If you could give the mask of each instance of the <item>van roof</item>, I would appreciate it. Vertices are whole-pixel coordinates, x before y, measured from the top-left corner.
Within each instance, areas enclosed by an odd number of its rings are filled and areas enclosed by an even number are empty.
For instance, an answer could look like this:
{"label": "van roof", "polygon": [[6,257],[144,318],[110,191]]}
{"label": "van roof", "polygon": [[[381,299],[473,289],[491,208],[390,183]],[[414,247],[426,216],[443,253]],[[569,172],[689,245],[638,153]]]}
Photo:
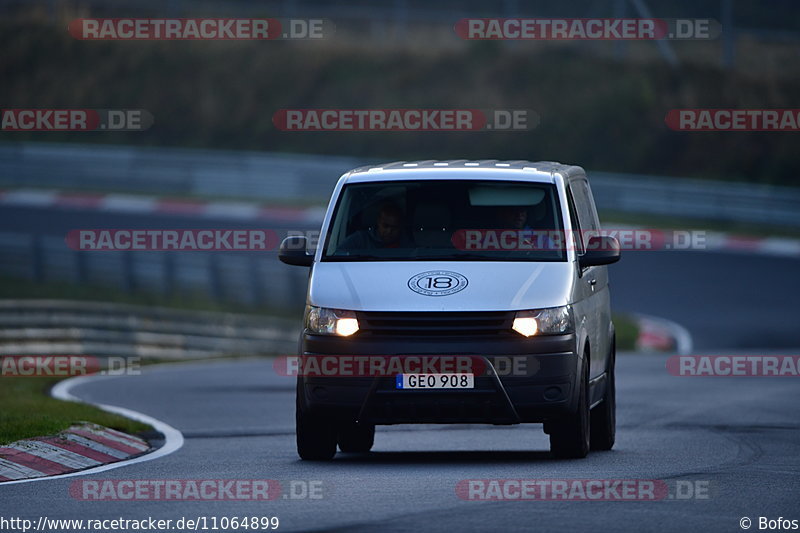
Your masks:
{"label": "van roof", "polygon": [[[534,162],[525,160],[460,160],[445,160],[399,161],[382,164],[359,167],[346,174],[347,181],[357,182],[376,181],[390,179],[408,179],[423,171],[428,177],[433,170],[440,177],[450,179],[521,179],[553,183],[556,171],[568,179],[578,176],[585,176],[585,172],[581,167],[549,161]],[[480,176],[476,175],[476,171],[480,171]]]}

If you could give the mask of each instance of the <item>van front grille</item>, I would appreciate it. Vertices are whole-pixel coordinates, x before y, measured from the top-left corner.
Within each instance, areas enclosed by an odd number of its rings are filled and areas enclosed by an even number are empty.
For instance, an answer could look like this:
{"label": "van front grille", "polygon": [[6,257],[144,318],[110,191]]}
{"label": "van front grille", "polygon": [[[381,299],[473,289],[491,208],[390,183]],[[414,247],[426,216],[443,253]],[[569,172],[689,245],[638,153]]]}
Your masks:
{"label": "van front grille", "polygon": [[357,312],[360,331],[372,335],[417,335],[440,336],[476,335],[493,335],[510,332],[515,312],[491,312]]}

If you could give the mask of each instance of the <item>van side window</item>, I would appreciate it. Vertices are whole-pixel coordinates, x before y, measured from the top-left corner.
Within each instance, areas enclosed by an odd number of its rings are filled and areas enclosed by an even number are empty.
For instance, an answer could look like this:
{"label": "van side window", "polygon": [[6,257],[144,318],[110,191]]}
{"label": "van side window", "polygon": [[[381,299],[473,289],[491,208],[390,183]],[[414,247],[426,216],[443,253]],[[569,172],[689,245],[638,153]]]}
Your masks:
{"label": "van side window", "polygon": [[568,207],[572,228],[572,243],[576,251],[581,256],[584,252],[581,227],[576,212],[572,189],[568,187],[567,191]]}
{"label": "van side window", "polygon": [[587,181],[580,179],[570,183],[569,188],[572,193],[574,203],[576,211],[581,227],[584,231],[597,230],[598,226],[597,218],[591,198]]}
{"label": "van side window", "polygon": [[[573,207],[577,216],[580,228],[580,234],[578,237],[582,243],[591,235],[596,233],[599,229],[599,224],[592,200],[590,191],[588,187],[588,183],[584,178],[570,182],[568,189],[570,192],[570,196],[573,202]],[[583,252],[583,244],[580,251]]]}
{"label": "van side window", "polygon": [[593,222],[593,229],[600,230],[599,218],[593,196],[591,191],[591,187],[588,180],[581,180],[581,187],[584,191],[587,199],[588,200],[587,205],[590,211]]}
{"label": "van side window", "polygon": [[599,225],[596,211],[589,186],[588,181],[584,179],[571,182],[570,188],[574,191],[574,196],[577,214],[582,228],[586,231],[589,230],[599,230]]}

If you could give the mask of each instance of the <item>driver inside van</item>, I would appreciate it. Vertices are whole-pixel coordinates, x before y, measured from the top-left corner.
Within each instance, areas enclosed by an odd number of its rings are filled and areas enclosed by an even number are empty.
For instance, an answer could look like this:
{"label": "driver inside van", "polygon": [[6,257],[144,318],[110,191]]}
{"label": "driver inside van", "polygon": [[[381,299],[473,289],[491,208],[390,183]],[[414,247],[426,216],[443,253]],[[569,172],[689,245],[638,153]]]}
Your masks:
{"label": "driver inside van", "polygon": [[558,242],[554,238],[550,225],[552,221],[548,220],[546,203],[542,201],[533,205],[516,205],[498,206],[495,210],[496,225],[499,230],[513,230],[517,231],[524,230],[528,234],[518,234],[524,246],[520,249],[529,249],[529,245],[541,250],[559,250]]}
{"label": "driver inside van", "polygon": [[543,200],[533,205],[512,205],[498,206],[495,211],[495,215],[497,227],[501,229],[511,229],[518,230],[522,229],[545,230],[552,229],[552,220],[548,216],[547,203]]}
{"label": "driver inside van", "polygon": [[350,235],[340,243],[339,248],[345,250],[354,250],[384,248],[401,248],[413,246],[405,231],[406,218],[402,210],[396,205],[388,202],[381,205],[375,224],[367,229],[360,230]]}
{"label": "driver inside van", "polygon": [[528,206],[500,206],[496,208],[496,215],[498,227],[500,229],[531,229],[527,227],[528,213]]}

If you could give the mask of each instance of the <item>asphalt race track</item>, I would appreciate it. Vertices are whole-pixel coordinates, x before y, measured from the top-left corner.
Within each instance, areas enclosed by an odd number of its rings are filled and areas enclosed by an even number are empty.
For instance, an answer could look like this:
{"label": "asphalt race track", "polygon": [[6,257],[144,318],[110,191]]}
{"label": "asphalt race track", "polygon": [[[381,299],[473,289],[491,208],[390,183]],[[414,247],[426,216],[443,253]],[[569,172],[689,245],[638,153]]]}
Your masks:
{"label": "asphalt race track", "polygon": [[[618,442],[612,452],[593,452],[584,460],[562,461],[549,458],[547,439],[539,426],[380,426],[372,454],[340,454],[330,463],[300,462],[294,448],[294,380],[277,375],[267,359],[149,367],[142,375],[99,379],[72,390],[84,400],[126,407],[153,416],[179,429],[187,440],[181,449],[166,457],[87,476],[0,486],[1,514],[37,520],[43,512],[50,518],[114,519],[278,516],[281,531],[338,531],[741,531],[740,518],[749,516],[756,531],[759,517],[800,519],[800,382],[795,378],[691,378],[670,376],[665,369],[666,355],[623,354],[618,357]],[[616,310],[641,312],[676,320],[692,333],[696,353],[796,353],[800,346],[797,305],[800,289],[796,277],[800,263],[795,259],[727,253],[693,252],[629,252],[612,269],[612,302]],[[496,502],[465,501],[456,496],[456,484],[463,479],[629,479],[664,480],[672,495],[660,501],[518,501]],[[285,493],[268,502],[226,501],[84,501],[69,494],[75,480],[170,479],[237,479],[278,479]],[[52,228],[53,234],[90,225],[95,215],[74,211],[48,211],[46,219],[38,209],[7,209],[6,226]],[[104,227],[132,227],[131,215],[104,214]],[[675,486],[707,487],[702,498],[682,499]],[[177,217],[148,218],[146,226],[179,227]],[[321,488],[320,498],[300,497],[305,484]],[[288,487],[300,488],[290,498]]]}

